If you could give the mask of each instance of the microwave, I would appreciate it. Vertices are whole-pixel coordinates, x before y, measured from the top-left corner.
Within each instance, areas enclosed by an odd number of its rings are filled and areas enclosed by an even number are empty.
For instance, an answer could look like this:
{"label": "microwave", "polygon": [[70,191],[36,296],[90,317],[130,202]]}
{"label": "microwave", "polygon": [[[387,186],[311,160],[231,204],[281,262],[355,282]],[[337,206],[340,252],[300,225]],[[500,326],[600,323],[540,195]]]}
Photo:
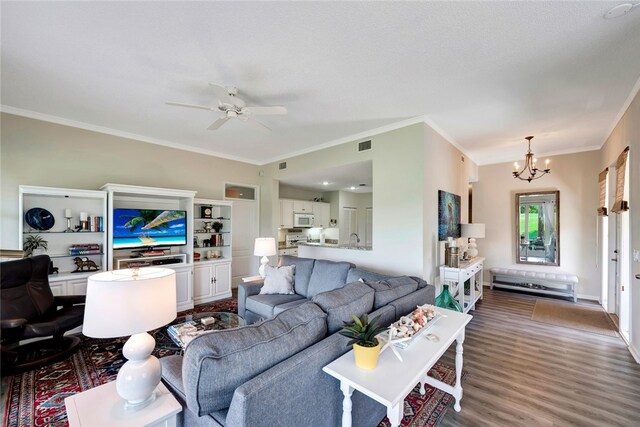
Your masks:
{"label": "microwave", "polygon": [[308,228],[313,227],[314,223],[314,215],[309,213],[294,213],[294,227],[301,228]]}

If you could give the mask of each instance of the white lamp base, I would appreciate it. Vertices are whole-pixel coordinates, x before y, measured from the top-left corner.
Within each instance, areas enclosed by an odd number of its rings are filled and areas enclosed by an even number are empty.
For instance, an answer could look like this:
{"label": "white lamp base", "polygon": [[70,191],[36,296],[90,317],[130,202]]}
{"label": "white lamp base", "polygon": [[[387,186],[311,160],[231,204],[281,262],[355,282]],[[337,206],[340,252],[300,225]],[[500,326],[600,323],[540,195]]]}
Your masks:
{"label": "white lamp base", "polygon": [[128,360],[121,368],[117,376],[116,387],[118,394],[126,401],[125,408],[131,410],[137,410],[146,406],[155,400],[155,395],[154,391],[160,382],[161,376],[161,366],[159,360],[151,354],[155,346],[155,341],[153,337],[144,331],[143,333],[133,335],[128,339],[123,348],[123,354]]}
{"label": "white lamp base", "polygon": [[267,266],[269,262],[269,260],[267,256],[263,256],[261,259],[261,265],[259,268],[259,275],[263,278],[265,278],[266,274],[265,272],[266,268],[266,264]]}
{"label": "white lamp base", "polygon": [[468,258],[474,258],[478,256],[478,252],[477,248],[476,239],[474,238],[469,238],[469,241],[467,249],[467,254]]}

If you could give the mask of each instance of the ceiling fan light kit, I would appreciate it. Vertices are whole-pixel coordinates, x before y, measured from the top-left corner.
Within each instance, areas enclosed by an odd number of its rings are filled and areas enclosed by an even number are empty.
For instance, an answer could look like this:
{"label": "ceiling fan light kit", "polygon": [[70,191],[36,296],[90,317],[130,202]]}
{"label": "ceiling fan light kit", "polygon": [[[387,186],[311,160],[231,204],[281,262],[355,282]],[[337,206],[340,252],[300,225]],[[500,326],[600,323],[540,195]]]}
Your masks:
{"label": "ceiling fan light kit", "polygon": [[[525,156],[525,163],[524,167],[520,170],[517,162],[514,163],[514,170],[512,173],[515,178],[526,181],[530,182],[535,179],[539,178],[550,172],[550,168],[548,168],[549,160],[548,158],[545,163],[546,169],[537,169],[536,164],[537,160],[535,159],[530,147],[531,141],[535,136],[528,136],[525,138],[528,142],[528,150]],[[528,172],[528,176],[525,175],[525,172]]]}
{"label": "ceiling fan light kit", "polygon": [[247,106],[245,101],[238,97],[238,88],[234,86],[223,87],[212,83],[208,83],[218,100],[218,106],[208,106],[168,101],[165,103],[168,105],[206,110],[211,111],[218,111],[223,114],[206,129],[211,130],[217,130],[230,119],[236,118],[245,123],[252,125],[257,128],[264,131],[271,131],[268,127],[252,118],[251,116],[262,115],[282,115],[287,114],[287,109],[282,106]]}

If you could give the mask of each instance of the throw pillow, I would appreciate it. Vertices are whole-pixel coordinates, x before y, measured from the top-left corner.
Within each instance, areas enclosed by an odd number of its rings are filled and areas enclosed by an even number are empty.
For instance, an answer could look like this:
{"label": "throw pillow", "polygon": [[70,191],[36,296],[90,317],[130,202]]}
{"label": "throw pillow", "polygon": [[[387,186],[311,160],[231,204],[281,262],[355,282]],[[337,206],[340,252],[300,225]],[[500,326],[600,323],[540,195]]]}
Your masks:
{"label": "throw pillow", "polygon": [[260,294],[293,294],[294,292],[293,286],[294,282],[295,266],[289,266],[273,267],[269,265],[265,265],[265,273],[264,284],[260,290]]}

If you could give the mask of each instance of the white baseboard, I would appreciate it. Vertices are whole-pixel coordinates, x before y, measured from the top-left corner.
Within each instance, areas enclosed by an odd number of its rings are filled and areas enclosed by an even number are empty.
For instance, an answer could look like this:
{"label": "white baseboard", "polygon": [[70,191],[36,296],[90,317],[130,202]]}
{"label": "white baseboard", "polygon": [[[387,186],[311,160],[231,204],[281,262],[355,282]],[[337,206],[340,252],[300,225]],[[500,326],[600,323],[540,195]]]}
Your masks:
{"label": "white baseboard", "polygon": [[628,348],[631,354],[635,360],[637,364],[640,364],[640,353],[631,343],[630,345],[629,343]]}

